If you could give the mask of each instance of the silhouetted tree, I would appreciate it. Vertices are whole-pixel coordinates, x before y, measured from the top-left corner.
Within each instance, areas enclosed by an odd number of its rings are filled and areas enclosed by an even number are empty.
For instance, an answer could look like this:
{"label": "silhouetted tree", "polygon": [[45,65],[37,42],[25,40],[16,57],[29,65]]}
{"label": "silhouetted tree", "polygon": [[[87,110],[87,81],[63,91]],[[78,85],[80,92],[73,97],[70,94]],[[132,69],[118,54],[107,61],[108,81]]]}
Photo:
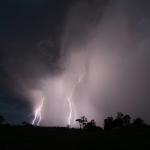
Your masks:
{"label": "silhouetted tree", "polygon": [[80,130],[82,126],[81,119],[76,119],[77,122],[79,122]]}
{"label": "silhouetted tree", "polygon": [[108,118],[104,119],[104,128],[105,130],[109,130],[113,128],[113,120],[114,122],[113,117],[106,117]]}
{"label": "silhouetted tree", "polygon": [[123,113],[119,112],[118,112],[114,120],[113,117],[107,117],[104,121],[104,129],[109,129],[118,128],[129,127],[131,124],[131,118],[128,114],[124,115]]}
{"label": "silhouetted tree", "polygon": [[133,120],[133,126],[136,127],[141,127],[145,125],[144,120],[141,119],[141,118],[137,118]]}
{"label": "silhouetted tree", "polygon": [[117,112],[116,120],[117,119],[122,119],[124,116],[125,115],[121,112]]}
{"label": "silhouetted tree", "polygon": [[77,122],[79,122],[80,129],[85,127],[88,121],[86,117],[84,116],[83,115],[80,119],[76,119]]}
{"label": "silhouetted tree", "polygon": [[134,127],[132,128],[143,127],[147,125],[143,122],[145,121],[140,118],[137,118],[133,120],[133,123],[131,123],[131,119],[130,115],[126,114],[127,115],[122,114],[124,113],[118,112],[115,119],[112,118],[114,117],[108,117],[105,119],[104,120],[104,129],[107,130],[109,129],[110,131],[110,129],[119,128]]}
{"label": "silhouetted tree", "polygon": [[89,123],[88,121],[85,127],[87,129],[95,129],[96,128],[96,124],[95,120],[91,120]]}
{"label": "silhouetted tree", "polygon": [[86,117],[84,116],[82,116],[81,119],[82,127],[84,128],[86,125],[88,121]]}
{"label": "silhouetted tree", "polygon": [[92,125],[90,126],[96,126],[96,124],[95,120],[91,120],[89,123]]}
{"label": "silhouetted tree", "polygon": [[128,115],[124,115],[123,120],[123,126],[125,127],[129,127],[131,123],[131,119],[130,115],[126,114]]}
{"label": "silhouetted tree", "polygon": [[113,126],[116,128],[122,128],[123,126],[123,120],[124,116],[123,113],[119,112],[118,112],[116,117],[113,122]]}

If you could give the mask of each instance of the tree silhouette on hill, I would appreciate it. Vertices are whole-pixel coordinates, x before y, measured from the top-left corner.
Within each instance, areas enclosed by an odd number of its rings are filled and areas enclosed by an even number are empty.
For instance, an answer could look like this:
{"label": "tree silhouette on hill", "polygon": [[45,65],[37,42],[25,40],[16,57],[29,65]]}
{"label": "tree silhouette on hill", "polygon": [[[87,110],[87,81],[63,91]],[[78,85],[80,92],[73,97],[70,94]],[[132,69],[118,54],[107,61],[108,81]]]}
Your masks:
{"label": "tree silhouette on hill", "polygon": [[77,122],[79,122],[80,129],[85,129],[90,130],[101,129],[101,128],[96,126],[96,123],[94,119],[90,120],[92,121],[88,121],[88,119],[84,116],[80,117],[82,118],[76,119]]}
{"label": "tree silhouette on hill", "polygon": [[138,118],[134,119],[131,123],[131,119],[130,115],[126,114],[127,115],[122,114],[124,113],[118,112],[115,118],[111,117],[106,117],[108,118],[104,119],[104,129],[107,130],[115,129],[120,128],[127,128],[132,127],[136,128],[135,127],[137,128],[145,126],[144,120],[140,119],[142,118]]}

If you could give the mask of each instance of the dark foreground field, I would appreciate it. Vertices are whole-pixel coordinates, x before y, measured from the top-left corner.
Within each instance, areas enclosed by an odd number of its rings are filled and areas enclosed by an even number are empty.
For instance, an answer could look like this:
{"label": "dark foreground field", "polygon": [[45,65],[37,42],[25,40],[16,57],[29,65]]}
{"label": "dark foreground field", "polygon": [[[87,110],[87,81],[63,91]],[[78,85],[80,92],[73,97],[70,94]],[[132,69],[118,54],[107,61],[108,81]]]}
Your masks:
{"label": "dark foreground field", "polygon": [[5,127],[0,127],[0,150],[48,150],[61,149],[68,150],[66,149],[73,150],[79,150],[83,149],[100,150],[135,150],[149,150],[150,148],[150,129],[128,130],[130,129],[126,130],[119,131],[121,130],[109,131],[89,131],[76,129],[58,128],[49,128],[27,127],[9,127],[3,126]]}

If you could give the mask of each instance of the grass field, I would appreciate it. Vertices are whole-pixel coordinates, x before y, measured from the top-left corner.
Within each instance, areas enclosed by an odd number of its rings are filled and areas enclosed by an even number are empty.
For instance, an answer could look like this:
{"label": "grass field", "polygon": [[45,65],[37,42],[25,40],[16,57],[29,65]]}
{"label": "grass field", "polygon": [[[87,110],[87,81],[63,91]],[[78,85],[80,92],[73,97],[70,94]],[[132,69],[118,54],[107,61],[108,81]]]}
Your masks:
{"label": "grass field", "polygon": [[58,150],[62,149],[67,150],[67,149],[74,150],[80,150],[84,149],[95,150],[150,150],[150,130],[149,128],[145,129],[133,130],[125,130],[103,131],[90,131],[77,129],[59,128],[53,128],[31,127],[15,127],[3,126],[1,127],[0,128],[0,150],[51,150],[58,149]]}

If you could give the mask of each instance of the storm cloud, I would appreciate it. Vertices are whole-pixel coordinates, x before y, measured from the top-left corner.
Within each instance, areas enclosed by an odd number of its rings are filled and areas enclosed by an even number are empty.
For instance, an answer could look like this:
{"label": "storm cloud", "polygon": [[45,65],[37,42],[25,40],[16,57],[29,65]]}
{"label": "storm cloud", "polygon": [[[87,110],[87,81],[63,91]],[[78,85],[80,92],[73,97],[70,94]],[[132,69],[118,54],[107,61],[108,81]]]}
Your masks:
{"label": "storm cloud", "polygon": [[[74,1],[74,2],[65,1],[58,6],[58,2],[39,1],[39,3],[35,2],[25,4],[21,2],[2,4],[7,7],[3,15],[2,24],[0,28],[1,36],[1,77],[0,81],[1,85],[1,93],[5,96],[1,96],[1,106],[6,108],[1,109],[2,114],[7,111],[7,115],[13,120],[21,120],[15,115],[16,104],[24,108],[22,117],[26,120],[32,120],[34,110],[40,101],[39,93],[43,94],[45,98],[45,102],[42,112],[43,119],[40,125],[63,126],[67,125],[67,119],[69,112],[69,107],[66,99],[70,92],[70,90],[82,75],[83,77],[81,82],[77,87],[72,96],[72,103],[74,115],[72,119],[72,125],[74,125],[74,118],[84,115],[91,119],[95,119],[98,124],[101,125],[105,116],[112,115],[119,111],[144,118],[148,122],[150,121],[149,114],[150,96],[149,92],[150,86],[149,82],[150,72],[149,66],[150,62],[149,58],[150,54],[149,50],[150,44],[150,33],[149,26],[150,22],[149,1],[145,0],[130,0],[100,1],[96,0],[92,1]],[[14,109],[8,109],[14,104]],[[10,114],[15,114],[14,119],[13,118]],[[21,6],[26,8],[20,10]],[[18,113],[22,111],[18,109]]]}

